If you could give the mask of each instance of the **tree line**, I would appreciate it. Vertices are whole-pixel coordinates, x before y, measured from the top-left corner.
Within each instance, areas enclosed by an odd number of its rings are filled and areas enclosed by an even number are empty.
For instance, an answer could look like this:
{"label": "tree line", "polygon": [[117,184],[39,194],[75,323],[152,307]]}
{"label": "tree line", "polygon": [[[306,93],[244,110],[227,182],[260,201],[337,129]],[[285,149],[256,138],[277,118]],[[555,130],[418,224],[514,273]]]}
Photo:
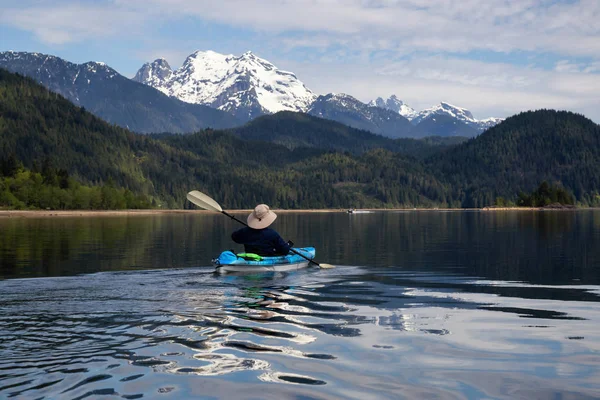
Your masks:
{"label": "tree line", "polygon": [[[376,138],[361,146],[355,131],[326,121],[317,129],[320,120],[285,114],[273,116],[275,123],[262,119],[246,130],[222,131],[208,129],[188,135],[140,135],[107,123],[29,79],[0,70],[0,152],[3,199],[0,206],[19,208],[139,208],[146,207],[191,208],[184,195],[193,188],[206,192],[228,208],[250,208],[260,201],[279,208],[435,207],[480,207],[493,205],[498,197],[517,203],[519,192],[530,193],[544,181],[559,182],[565,190],[573,194],[576,204],[600,205],[600,133],[598,125],[579,115],[547,110],[525,113],[512,117],[474,139],[452,145],[432,139],[423,142],[399,141],[389,148],[377,148],[377,140],[389,146],[390,140]],[[278,143],[262,141],[267,139],[277,142],[276,133],[287,128],[294,133]],[[341,138],[348,147],[332,148],[330,142]],[[289,145],[294,140],[303,145]],[[271,131],[261,134],[258,128]]]}
{"label": "tree line", "polygon": [[0,159],[0,206],[18,210],[31,209],[74,210],[103,210],[126,209],[144,209],[153,206],[145,195],[137,195],[127,189],[115,187],[111,180],[100,186],[87,186],[70,177],[67,170],[60,168],[54,168],[48,159],[41,167],[35,164],[33,170],[27,170],[13,154],[5,159]]}

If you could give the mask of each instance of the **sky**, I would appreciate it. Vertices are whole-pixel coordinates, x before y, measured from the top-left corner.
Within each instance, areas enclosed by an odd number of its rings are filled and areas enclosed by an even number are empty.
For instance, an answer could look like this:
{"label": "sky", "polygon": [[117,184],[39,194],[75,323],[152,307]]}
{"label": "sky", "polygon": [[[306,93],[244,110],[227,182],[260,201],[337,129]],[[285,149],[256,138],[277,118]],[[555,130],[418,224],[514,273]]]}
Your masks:
{"label": "sky", "polygon": [[127,77],[132,77],[142,64],[163,56],[174,69],[180,66],[187,56],[198,49],[237,55],[250,51],[295,75],[316,94],[347,93],[365,102],[394,94],[418,111],[444,101],[470,109],[476,118],[505,117],[526,110],[548,108],[575,111],[600,123],[600,0],[230,0],[19,0],[0,0],[0,50],[32,51],[55,55],[72,62],[103,61]]}

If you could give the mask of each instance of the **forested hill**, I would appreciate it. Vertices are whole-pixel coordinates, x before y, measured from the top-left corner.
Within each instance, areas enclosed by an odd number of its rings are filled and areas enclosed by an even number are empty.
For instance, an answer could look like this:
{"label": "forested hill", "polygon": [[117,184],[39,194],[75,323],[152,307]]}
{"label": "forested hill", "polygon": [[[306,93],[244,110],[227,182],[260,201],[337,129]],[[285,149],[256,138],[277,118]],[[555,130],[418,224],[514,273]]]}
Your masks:
{"label": "forested hill", "polygon": [[441,200],[446,189],[414,159],[377,149],[359,156],[333,153],[320,149],[299,148],[292,150],[277,144],[244,140],[228,133],[209,130],[190,135],[177,135],[158,140],[110,125],[29,79],[0,69],[0,160],[13,155],[31,170],[48,160],[57,168],[66,170],[70,175],[84,183],[101,184],[107,182],[132,191],[137,195],[146,195],[157,206],[177,208],[189,206],[184,197],[189,190],[199,189],[208,193],[230,208],[250,208],[260,201],[283,208],[324,207],[371,207],[428,205],[432,206]]}
{"label": "forested hill", "polygon": [[338,122],[296,112],[283,111],[272,115],[268,115],[257,118],[240,127],[234,128],[228,131],[244,139],[269,142],[281,144],[291,149],[301,147],[307,147],[359,154],[372,149],[380,148],[421,158],[466,140],[464,137],[436,137],[417,140],[408,138],[393,139],[364,130],[353,128]]}
{"label": "forested hill", "polygon": [[[190,207],[184,195],[193,188],[206,192],[228,208],[251,208],[258,202],[265,202],[277,208],[486,206],[493,204],[498,195],[514,200],[520,190],[531,192],[545,179],[551,184],[560,183],[587,204],[598,204],[597,192],[600,186],[599,127],[580,115],[545,110],[520,114],[487,131],[479,137],[429,157],[424,161],[385,149],[356,146],[350,151],[354,138],[348,139],[348,146],[343,152],[312,147],[300,147],[262,142],[272,133],[256,131],[256,136],[208,130],[188,135],[145,136],[108,124],[31,80],[0,69],[0,161],[18,159],[34,178],[36,167],[49,163],[84,185],[96,185],[130,190],[133,197],[157,206],[175,208]],[[322,128],[318,134],[335,136],[337,127],[333,131]],[[319,120],[308,117],[306,126],[318,125]],[[24,207],[34,207],[35,203],[19,198]],[[425,144],[438,145],[435,138]],[[108,204],[104,199],[96,199],[101,204]],[[12,179],[18,179],[12,167]],[[290,116],[269,116],[276,119]]]}
{"label": "forested hill", "polygon": [[426,163],[436,177],[449,183],[453,190],[450,196],[461,201],[464,206],[479,206],[492,204],[496,196],[514,198],[519,191],[530,192],[542,182],[559,183],[574,194],[579,201],[589,204],[598,204],[597,194],[600,189],[600,126],[581,115],[563,111],[539,110],[518,114],[491,128],[478,137],[428,159]]}
{"label": "forested hill", "polygon": [[88,183],[99,183],[111,178],[120,186],[127,187],[137,192],[151,192],[153,184],[145,178],[131,148],[136,142],[137,136],[123,129],[110,125],[73,104],[61,96],[51,92],[31,79],[16,75],[0,69],[0,147],[3,160],[14,154],[29,170],[49,159],[58,167],[66,170],[74,177]]}

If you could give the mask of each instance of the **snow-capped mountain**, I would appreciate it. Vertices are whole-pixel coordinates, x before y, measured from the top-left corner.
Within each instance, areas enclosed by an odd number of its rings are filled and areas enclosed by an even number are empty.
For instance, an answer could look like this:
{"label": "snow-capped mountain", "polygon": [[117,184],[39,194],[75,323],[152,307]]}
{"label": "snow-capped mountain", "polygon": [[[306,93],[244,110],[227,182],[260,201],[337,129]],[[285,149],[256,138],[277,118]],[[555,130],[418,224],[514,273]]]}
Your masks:
{"label": "snow-capped mountain", "polygon": [[446,102],[442,102],[437,105],[418,112],[408,106],[394,95],[385,100],[380,97],[368,104],[378,107],[396,111],[410,120],[413,125],[417,126],[422,125],[414,132],[419,131],[420,135],[430,131],[433,134],[445,136],[470,134],[475,135],[503,121],[503,119],[493,117],[481,120],[477,120],[469,110],[465,108],[452,105]]}
{"label": "snow-capped mountain", "polygon": [[134,80],[154,87],[164,93],[189,103],[203,104],[229,112],[248,120],[260,115],[286,110],[293,111],[306,111],[316,97],[293,73],[280,70],[271,63],[258,57],[251,52],[247,52],[237,57],[233,55],[225,55],[211,51],[198,51],[188,56],[181,67],[169,73],[170,68],[165,60],[159,59],[150,64],[145,64],[137,73]]}
{"label": "snow-capped mountain", "polygon": [[418,112],[393,95],[386,100],[378,98],[367,105],[350,96],[341,94],[315,95],[292,73],[279,70],[271,63],[248,51],[240,56],[225,55],[210,51],[198,51],[188,56],[180,68],[173,70],[165,59],[158,59],[141,67],[132,80],[126,78],[105,64],[96,62],[76,64],[46,54],[8,52],[0,53],[0,67],[29,76],[106,120],[139,132],[189,132],[207,127],[222,128],[234,126],[261,115],[284,111],[305,112],[393,138],[404,137],[467,135],[474,136],[503,120],[498,118],[475,119],[469,110],[446,103]]}
{"label": "snow-capped mountain", "polygon": [[75,64],[54,56],[39,53],[17,52],[0,52],[0,67],[32,78],[51,90],[60,94],[77,105],[83,106],[90,112],[107,121],[138,132],[193,132],[207,127],[220,128],[227,128],[240,124],[234,116],[207,106],[189,104],[170,97],[151,87],[132,81],[102,62],[89,62],[82,64]]}
{"label": "snow-capped mountain", "polygon": [[424,110],[418,113],[418,116],[411,121],[413,124],[417,125],[424,120],[433,118],[440,115],[448,116],[473,128],[479,133],[501,122],[504,119],[493,117],[481,120],[475,119],[470,111],[464,108],[452,105],[442,101],[441,103],[433,107]]}
{"label": "snow-capped mountain", "polygon": [[435,106],[426,109],[419,112],[417,117],[415,117],[412,121],[415,125],[419,124],[421,121],[434,115],[447,115],[467,124],[475,123],[475,119],[470,111],[464,108],[456,106],[450,104],[445,102],[441,102],[441,103]]}
{"label": "snow-capped mountain", "polygon": [[503,121],[504,121],[504,118],[491,117],[489,118],[484,119],[480,120],[477,120],[477,124],[481,130],[482,131],[484,131],[498,124]]}
{"label": "snow-capped mountain", "polygon": [[170,79],[173,74],[172,68],[164,58],[160,58],[151,63],[144,64],[138,71],[132,80],[157,88],[165,84],[164,83]]}
{"label": "snow-capped mountain", "polygon": [[392,95],[386,100],[380,97],[368,103],[369,106],[384,108],[398,113],[404,117],[411,121],[419,115],[413,108],[409,106],[401,100],[398,99],[396,95]]}
{"label": "snow-capped mountain", "polygon": [[[446,103],[418,112],[393,95],[386,99],[378,98],[367,105],[348,95],[327,95],[318,97],[301,82],[293,73],[280,70],[271,63],[250,52],[238,56],[221,54],[213,51],[197,51],[188,56],[180,68],[173,71],[165,59],[158,59],[142,66],[132,80],[151,86],[170,96],[189,103],[206,105],[231,113],[245,122],[261,115],[284,111],[305,112],[344,123],[351,126],[392,137],[413,136],[404,125],[407,119],[414,127],[436,115],[445,115],[443,127],[436,127],[436,120],[431,121],[425,124],[436,132],[446,132],[450,135],[465,132],[476,135],[501,120],[492,117],[481,121],[476,120],[469,110]],[[452,126],[454,120],[474,129],[445,129]],[[383,116],[381,108],[389,112]]]}
{"label": "snow-capped mountain", "polygon": [[408,120],[394,111],[378,107],[371,106],[361,102],[355,98],[346,94],[328,94],[323,96],[319,96],[312,104],[308,111],[308,114],[322,118],[333,120],[358,129],[361,129],[393,138],[404,137],[410,136],[410,132],[412,127]]}

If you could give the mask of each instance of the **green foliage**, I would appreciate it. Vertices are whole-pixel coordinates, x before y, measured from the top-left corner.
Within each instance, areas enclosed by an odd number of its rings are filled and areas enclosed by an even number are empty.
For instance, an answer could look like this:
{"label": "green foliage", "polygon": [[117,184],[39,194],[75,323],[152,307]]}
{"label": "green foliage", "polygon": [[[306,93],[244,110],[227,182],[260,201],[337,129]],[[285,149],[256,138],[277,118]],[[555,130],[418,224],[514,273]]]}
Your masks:
{"label": "green foliage", "polygon": [[315,117],[307,114],[284,111],[275,114],[259,117],[243,126],[227,131],[246,140],[268,142],[280,144],[290,149],[305,147],[361,154],[372,149],[381,148],[408,155],[419,157],[425,155],[430,155],[447,147],[462,142],[465,138],[453,138],[429,137],[421,140],[405,138],[395,139],[372,133],[366,130],[356,129],[338,122]]}
{"label": "green foliage", "polygon": [[566,205],[575,205],[575,200],[573,195],[563,188],[557,185],[549,185],[545,180],[537,189],[530,194],[526,194],[521,191],[518,195],[517,205],[527,207],[543,207],[555,204]]}
{"label": "green foliage", "polygon": [[[0,205],[13,208],[54,208],[93,209],[155,207],[168,208],[193,208],[184,196],[190,190],[197,189],[207,193],[228,208],[250,208],[261,202],[280,208],[424,207],[480,207],[495,204],[510,205],[520,191],[533,191],[543,180],[558,182],[583,205],[600,205],[600,133],[598,125],[576,114],[543,110],[521,114],[511,118],[474,139],[449,138],[403,139],[393,140],[302,114],[282,113],[258,119],[242,128],[231,131],[206,130],[188,135],[139,135],[106,123],[28,79],[0,70]],[[551,188],[540,198],[554,200]]]}
{"label": "green foliage", "polygon": [[15,175],[22,166],[22,164],[16,157],[14,153],[12,153],[5,159],[0,160],[0,176],[14,177]]}
{"label": "green foliage", "polygon": [[509,118],[475,138],[446,151],[435,154],[426,160],[426,164],[432,173],[441,180],[450,184],[451,190],[448,195],[459,202],[464,207],[479,207],[491,205],[497,197],[515,198],[519,191],[533,191],[541,181],[558,182],[568,191],[573,193],[577,200],[586,205],[593,204],[593,197],[600,187],[600,126],[580,115],[563,111],[539,110],[519,114]]}
{"label": "green foliage", "polygon": [[0,208],[17,209],[81,210],[90,209],[135,209],[150,208],[150,201],[144,196],[136,196],[129,190],[112,186],[108,184],[101,186],[94,186],[90,187],[82,185],[69,177],[65,170],[56,169],[46,166],[43,173],[34,172],[21,168],[15,173],[11,175],[0,177]]}

